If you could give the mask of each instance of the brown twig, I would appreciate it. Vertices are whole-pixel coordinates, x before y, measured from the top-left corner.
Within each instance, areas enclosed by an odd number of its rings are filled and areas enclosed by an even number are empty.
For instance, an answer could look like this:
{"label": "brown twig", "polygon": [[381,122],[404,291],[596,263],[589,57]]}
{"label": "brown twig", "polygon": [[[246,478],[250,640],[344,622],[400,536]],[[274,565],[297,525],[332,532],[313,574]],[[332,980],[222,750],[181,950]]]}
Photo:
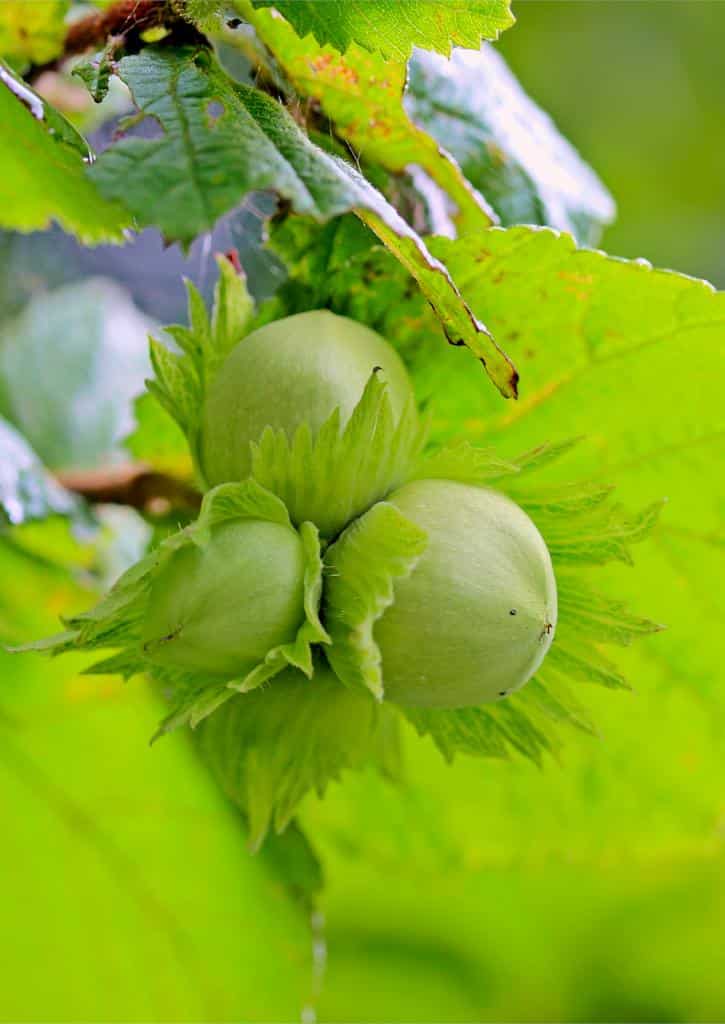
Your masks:
{"label": "brown twig", "polygon": [[65,38],[63,56],[66,57],[82,53],[93,47],[102,46],[110,36],[124,36],[131,30],[140,32],[163,23],[168,11],[168,6],[165,0],[119,0],[104,10],[91,13],[70,25]]}
{"label": "brown twig", "polygon": [[156,518],[162,518],[176,510],[197,511],[201,502],[201,494],[188,484],[176,478],[156,471],[142,463],[130,463],[90,470],[68,470],[57,473],[57,480],[67,489],[83,497],[88,501],[95,504],[102,503],[127,505]]}

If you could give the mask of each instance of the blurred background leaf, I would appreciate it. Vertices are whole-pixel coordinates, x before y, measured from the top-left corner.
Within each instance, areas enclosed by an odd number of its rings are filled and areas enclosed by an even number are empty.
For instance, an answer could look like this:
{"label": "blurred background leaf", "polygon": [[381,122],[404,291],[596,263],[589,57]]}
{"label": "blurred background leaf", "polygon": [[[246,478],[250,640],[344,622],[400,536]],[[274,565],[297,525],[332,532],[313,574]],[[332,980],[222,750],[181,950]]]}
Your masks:
{"label": "blurred background leaf", "polygon": [[16,65],[31,63],[42,64],[51,60],[61,51],[65,32],[64,19],[70,5],[68,0],[37,0],[31,5],[21,0],[4,0],[0,10],[0,56]]}
{"label": "blurred background leaf", "polygon": [[544,109],[553,114],[560,130],[591,162],[616,198],[619,217],[603,238],[607,251],[626,257],[646,257],[658,266],[673,267],[725,287],[725,258],[721,241],[725,228],[722,182],[725,171],[725,148],[721,142],[721,114],[725,101],[725,77],[720,72],[720,44],[725,28],[725,9],[721,3],[703,0],[662,4],[655,0],[633,3],[571,3],[566,0],[517,0],[517,26],[502,36],[499,48],[526,89]]}
{"label": "blurred background leaf", "polygon": [[20,429],[49,467],[56,469],[93,467],[127,458],[120,444],[133,427],[132,400],[144,390],[144,379],[150,374],[147,333],[156,325],[139,311],[119,285],[107,279],[92,278],[35,296],[16,317],[0,327],[0,411]]}
{"label": "blurred background leaf", "polygon": [[35,520],[44,520],[58,515],[67,517],[80,514],[80,502],[55,481],[27,442],[9,423],[0,418],[0,516],[4,517],[6,524],[18,525]]}
{"label": "blurred background leaf", "polygon": [[479,51],[455,50],[449,61],[435,54],[417,51],[410,61],[404,105],[413,122],[427,130],[437,142],[451,153],[468,179],[491,203],[503,224],[542,224],[568,231],[584,244],[597,244],[606,225],[614,219],[615,208],[613,200],[592,170],[584,163],[569,142],[559,134],[552,120],[528,97],[493,47],[484,47]]}

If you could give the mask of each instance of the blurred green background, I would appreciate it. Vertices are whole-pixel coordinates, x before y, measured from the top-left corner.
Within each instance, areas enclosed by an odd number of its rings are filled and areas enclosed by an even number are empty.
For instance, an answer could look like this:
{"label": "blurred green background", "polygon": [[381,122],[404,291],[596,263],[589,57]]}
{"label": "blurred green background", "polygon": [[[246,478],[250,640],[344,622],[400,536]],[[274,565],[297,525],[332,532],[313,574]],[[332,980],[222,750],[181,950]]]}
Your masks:
{"label": "blurred green background", "polygon": [[[270,857],[249,857],[238,815],[219,795],[187,736],[175,734],[150,750],[146,744],[159,713],[157,699],[140,684],[80,677],[80,661],[0,657],[0,799],[5,827],[0,852],[1,955],[0,1020],[230,1020],[413,1021],[718,1021],[725,1017],[725,780],[722,591],[697,589],[715,558],[722,561],[722,533],[694,552],[672,532],[640,549],[636,577],[626,568],[611,570],[612,584],[632,596],[637,610],[668,622],[669,633],[644,641],[620,660],[637,687],[635,696],[593,691],[585,696],[603,733],[600,741],[568,736],[561,766],[464,760],[447,767],[428,741],[406,737],[408,787],[394,788],[371,772],[334,784],[325,800],[308,799],[302,822],[321,853],[327,884],[312,923],[308,907],[290,898]],[[609,252],[653,261],[725,285],[725,145],[723,141],[725,4],[717,2],[523,2],[500,47],[522,82],[603,177],[619,204],[619,218],[602,243]],[[5,317],[36,290],[97,271],[128,284],[144,312],[162,321],[182,315],[181,255],[150,240],[144,249],[79,254],[55,234],[52,248],[5,238]],[[90,587],[70,580],[62,565],[75,555],[30,533],[17,541],[0,534],[0,632],[5,642],[18,642],[56,629],[58,615],[90,602]],[[634,472],[620,482],[631,501],[651,500],[653,483]],[[196,247],[185,267],[203,283],[212,272],[204,245]],[[654,484],[667,489],[679,480],[682,500],[693,477],[673,471]],[[708,508],[713,522],[723,523],[723,500],[713,481]],[[587,429],[584,407],[561,430]],[[516,449],[537,423],[529,423],[509,440]],[[702,486],[723,467],[701,463]]]}
{"label": "blurred green background", "polygon": [[718,0],[519,0],[513,5],[518,23],[501,38],[500,49],[531,95],[551,113],[560,128],[598,172],[618,202],[618,220],[604,235],[602,247],[618,256],[649,258],[655,265],[675,268],[725,287],[725,254],[722,242],[725,232],[725,146],[721,137],[725,103],[725,75],[722,68],[722,45],[725,32],[725,6]]}

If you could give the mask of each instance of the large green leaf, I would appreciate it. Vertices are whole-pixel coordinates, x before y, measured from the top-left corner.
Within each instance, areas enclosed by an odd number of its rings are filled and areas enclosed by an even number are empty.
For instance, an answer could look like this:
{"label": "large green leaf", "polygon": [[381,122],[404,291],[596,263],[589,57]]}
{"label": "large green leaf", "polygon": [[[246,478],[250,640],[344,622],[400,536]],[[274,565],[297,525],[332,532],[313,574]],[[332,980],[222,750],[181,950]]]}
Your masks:
{"label": "large green leaf", "polygon": [[121,241],[129,218],[121,205],[104,199],[86,175],[86,164],[92,158],[88,147],[67,121],[0,62],[0,159],[3,170],[0,180],[0,226],[26,232],[47,228],[54,220],[85,243],[92,244],[104,241]]}
{"label": "large green leaf", "polygon": [[187,242],[212,227],[220,215],[238,203],[249,190],[271,188],[290,201],[296,211],[323,220],[353,209],[372,229],[417,282],[438,315],[452,344],[466,346],[480,359],[499,390],[508,397],[516,393],[516,371],[481,322],[471,316],[442,264],[431,258],[422,241],[386,200],[352,166],[312,144],[280,104],[255,88],[233,82],[206,48],[148,48],[119,62],[118,73],[130,88],[141,112],[160,121],[164,131],[161,139],[126,139],[106,150],[89,172],[107,198],[125,202],[141,224],[157,224],[168,238]]}
{"label": "large green leaf", "polygon": [[[614,202],[600,181],[558,130],[550,118],[528,97],[493,46],[485,46],[479,51],[454,50],[449,60],[432,53],[416,50],[409,63],[405,107],[412,121],[450,152],[468,179],[492,205],[504,224],[541,224],[572,232],[582,243],[596,243],[615,212]],[[445,182],[436,179],[445,190]]]}
{"label": "large green leaf", "polygon": [[257,7],[273,6],[291,22],[301,37],[312,33],[320,44],[329,43],[342,53],[354,42],[369,50],[382,53],[386,57],[404,61],[409,57],[413,46],[449,53],[452,45],[478,47],[482,39],[494,39],[514,22],[507,0],[371,0],[273,0],[252,0]]}
{"label": "large green leaf", "polygon": [[81,283],[68,285],[46,294],[37,294],[20,314],[0,329],[0,411],[23,432],[47,465],[55,469],[89,467],[126,458],[120,444],[133,424],[132,401],[143,389],[143,381],[149,370],[146,333],[153,323],[138,310],[119,286],[102,278],[91,278]]}
{"label": "large green leaf", "polygon": [[401,105],[408,70],[404,60],[387,60],[352,43],[343,56],[331,46],[320,46],[310,34],[300,39],[286,21],[265,10],[254,10],[250,0],[236,0],[236,7],[254,26],[258,35],[272,52],[297,92],[316,101],[335,126],[336,133],[348,141],[362,160],[382,166],[395,173],[401,173],[411,165],[419,166],[448,194],[458,210],[458,225],[463,233],[487,227],[496,218],[484,198],[475,190],[444,147],[446,141],[434,138],[412,122]]}
{"label": "large green leaf", "polygon": [[[0,890],[6,934],[0,1016],[11,1020],[294,1020],[309,998],[311,943],[306,918],[287,896],[278,873],[283,870],[300,893],[317,883],[299,832],[290,833],[292,846],[276,846],[273,858],[249,857],[242,819],[218,790],[188,737],[179,735],[150,749],[139,737],[150,732],[163,706],[144,685],[128,689],[115,680],[80,677],[83,662],[78,657],[51,662],[0,653],[0,804],[12,828],[6,829],[0,856]],[[1,640],[15,641],[49,628],[58,612],[74,610],[89,600],[59,570],[41,569],[27,556],[2,544],[0,551],[3,583],[0,611]]]}

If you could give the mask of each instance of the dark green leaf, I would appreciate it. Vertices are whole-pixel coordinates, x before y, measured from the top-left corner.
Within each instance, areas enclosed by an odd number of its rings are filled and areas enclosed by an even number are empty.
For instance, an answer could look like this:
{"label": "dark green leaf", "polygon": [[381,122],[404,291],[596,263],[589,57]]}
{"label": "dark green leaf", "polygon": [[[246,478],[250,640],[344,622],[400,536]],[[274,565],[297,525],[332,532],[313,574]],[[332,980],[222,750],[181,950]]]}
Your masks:
{"label": "dark green leaf", "polygon": [[249,190],[271,188],[290,201],[296,211],[323,220],[352,209],[366,222],[417,282],[440,319],[452,345],[466,345],[481,362],[500,391],[507,396],[516,394],[516,371],[483,325],[470,314],[443,265],[431,257],[421,240],[385,199],[352,166],[312,144],[280,104],[259,90],[232,81],[205,48],[158,49],[149,47],[140,54],[123,58],[117,71],[130,88],[140,111],[159,120],[164,132],[160,139],[127,139],[107,149],[90,172],[107,198],[123,200],[142,224],[156,223],[167,237],[188,243],[197,235],[211,228],[220,215],[238,203]]}

